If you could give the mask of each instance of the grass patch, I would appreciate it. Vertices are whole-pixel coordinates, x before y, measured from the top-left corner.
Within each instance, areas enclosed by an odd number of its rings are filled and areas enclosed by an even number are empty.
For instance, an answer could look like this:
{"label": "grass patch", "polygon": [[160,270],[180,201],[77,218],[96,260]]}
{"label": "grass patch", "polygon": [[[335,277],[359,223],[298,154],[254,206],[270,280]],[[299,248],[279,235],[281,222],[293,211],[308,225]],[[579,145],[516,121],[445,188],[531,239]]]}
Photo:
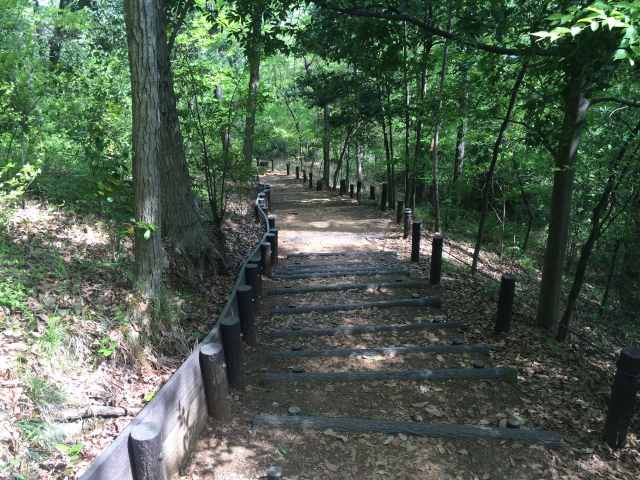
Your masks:
{"label": "grass patch", "polygon": [[48,380],[35,376],[30,376],[26,378],[26,396],[39,408],[46,408],[54,405],[58,405],[64,402],[65,398],[64,392],[56,385],[47,381]]}

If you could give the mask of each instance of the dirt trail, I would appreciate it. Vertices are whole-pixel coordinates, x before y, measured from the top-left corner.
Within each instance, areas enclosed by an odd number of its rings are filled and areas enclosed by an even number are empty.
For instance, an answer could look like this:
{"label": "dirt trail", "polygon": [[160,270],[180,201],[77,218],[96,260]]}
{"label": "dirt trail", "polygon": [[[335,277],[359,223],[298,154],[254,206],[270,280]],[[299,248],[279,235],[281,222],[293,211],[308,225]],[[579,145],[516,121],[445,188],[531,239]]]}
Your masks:
{"label": "dirt trail", "polygon": [[[485,345],[477,351],[462,353],[453,347],[480,343],[477,328],[449,329],[446,323],[466,320],[452,317],[448,304],[455,278],[445,276],[441,285],[431,287],[423,274],[424,262],[418,267],[407,263],[407,243],[397,243],[398,229],[390,215],[385,216],[374,206],[359,205],[353,200],[330,193],[309,191],[294,179],[272,174],[265,180],[272,185],[272,204],[279,230],[280,262],[274,271],[276,276],[292,273],[340,271],[337,277],[266,280],[265,288],[319,287],[340,284],[399,284],[410,279],[425,281],[410,288],[371,288],[330,290],[266,296],[259,314],[258,348],[245,347],[245,386],[233,393],[233,421],[226,425],[209,423],[182,478],[227,480],[264,478],[269,465],[281,466],[285,479],[532,479],[558,477],[551,465],[553,455],[542,446],[502,440],[452,440],[383,433],[343,433],[332,430],[300,431],[254,424],[256,415],[344,417],[352,417],[432,424],[456,424],[498,427],[527,406],[517,385],[499,379],[483,380],[409,381],[397,379],[382,381],[265,381],[271,372],[295,375],[329,372],[393,372],[458,368],[467,372],[509,366],[495,364]],[[397,299],[442,298],[443,307],[413,306],[271,315],[271,308],[313,304],[330,305]],[[354,326],[412,325],[417,323],[430,325],[422,330],[383,331],[362,334],[302,336],[303,329],[326,329]],[[345,277],[341,270],[370,268],[389,269],[404,266],[411,275],[393,274]],[[388,349],[325,357],[319,351],[384,347]],[[300,252],[351,252],[357,255],[285,257]],[[413,347],[411,352],[395,352],[387,347]],[[417,348],[436,345],[441,351],[423,352]],[[292,336],[276,336],[286,330]]]}

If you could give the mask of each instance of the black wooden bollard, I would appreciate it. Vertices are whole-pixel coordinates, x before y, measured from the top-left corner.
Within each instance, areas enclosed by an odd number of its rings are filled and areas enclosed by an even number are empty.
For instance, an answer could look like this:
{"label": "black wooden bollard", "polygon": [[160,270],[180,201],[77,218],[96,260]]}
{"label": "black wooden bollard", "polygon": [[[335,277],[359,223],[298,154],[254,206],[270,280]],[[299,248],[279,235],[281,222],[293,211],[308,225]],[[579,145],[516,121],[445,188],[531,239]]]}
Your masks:
{"label": "black wooden bollard", "polygon": [[232,316],[229,318],[225,318],[220,321],[220,332],[224,353],[228,382],[231,387],[238,387],[242,385],[242,357],[241,334],[241,326],[239,318]]}
{"label": "black wooden bollard", "polygon": [[361,181],[357,181],[356,188],[356,198],[359,202],[361,198],[362,188],[362,183]]}
{"label": "black wooden bollard", "polygon": [[383,211],[387,209],[388,186],[387,183],[383,183],[382,185],[381,192],[380,209]]}
{"label": "black wooden bollard", "polygon": [[404,201],[402,200],[397,200],[396,211],[396,222],[397,224],[401,224],[403,218],[404,206]]}
{"label": "black wooden bollard", "polygon": [[164,465],[162,461],[162,444],[163,442],[161,425],[154,422],[143,422],[132,427],[129,438],[129,443],[130,461],[132,473],[135,480],[166,480],[166,475]]}
{"label": "black wooden bollard", "polygon": [[268,229],[270,230],[276,228],[276,216],[274,215],[268,215]]}
{"label": "black wooden bollard", "polygon": [[259,310],[262,297],[262,280],[259,274],[259,265],[252,263],[248,263],[245,267],[245,279],[246,283],[252,287],[252,291],[254,298],[254,303],[257,310]]}
{"label": "black wooden bollard", "polygon": [[372,185],[370,187],[370,200],[375,200],[375,187],[376,186]]}
{"label": "black wooden bollard", "polygon": [[443,238],[441,234],[435,234],[432,240],[432,249],[430,269],[430,284],[435,285],[440,283],[441,276],[442,262]]}
{"label": "black wooden bollard", "polygon": [[245,342],[252,346],[257,346],[257,341],[255,319],[255,308],[253,300],[254,295],[251,286],[247,285],[241,285],[236,290],[237,305],[240,319],[241,330]]}
{"label": "black wooden bollard", "polygon": [[286,165],[286,175],[289,176],[290,174],[290,165],[288,162]]}
{"label": "black wooden bollard", "polygon": [[307,177],[306,170],[303,170],[302,172],[303,174],[303,178],[302,176],[303,183],[306,183],[307,181]]}
{"label": "black wooden bollard", "polygon": [[420,252],[421,229],[422,221],[413,221],[412,226],[412,233],[411,256],[411,262],[419,262]]}
{"label": "black wooden bollard", "polygon": [[502,274],[499,296],[497,311],[495,322],[495,333],[505,333],[509,332],[511,324],[515,290],[515,279],[512,275],[506,274]]}
{"label": "black wooden bollard", "polygon": [[312,172],[309,172],[308,179],[308,181],[309,189],[313,189],[313,176]]}
{"label": "black wooden bollard", "polygon": [[268,277],[272,277],[271,253],[271,247],[269,241],[264,241],[260,244],[261,256],[261,260],[263,268],[262,274]]}
{"label": "black wooden bollard", "polygon": [[300,177],[300,167],[298,166],[295,167],[295,171],[296,179],[298,180]]}
{"label": "black wooden bollard", "polygon": [[610,447],[616,449],[624,447],[626,443],[628,430],[636,404],[636,397],[640,381],[640,348],[624,348],[619,357],[606,419],[604,434],[604,439]]}
{"label": "black wooden bollard", "polygon": [[411,228],[412,216],[412,210],[408,208],[405,208],[403,212],[403,238],[405,239],[409,237],[410,232]]}
{"label": "black wooden bollard", "polygon": [[322,180],[318,180],[316,184],[316,189],[317,191],[321,191],[323,187],[323,183]]}
{"label": "black wooden bollard", "polygon": [[354,199],[354,184],[350,184],[349,188],[350,198]]}
{"label": "black wooden bollard", "polygon": [[208,413],[210,417],[222,422],[227,421],[230,417],[230,407],[228,395],[228,386],[223,346],[219,341],[203,344],[199,351],[199,360],[205,393]]}
{"label": "black wooden bollard", "polygon": [[271,245],[271,262],[272,266],[278,264],[278,229],[272,227],[269,231],[267,238]]}

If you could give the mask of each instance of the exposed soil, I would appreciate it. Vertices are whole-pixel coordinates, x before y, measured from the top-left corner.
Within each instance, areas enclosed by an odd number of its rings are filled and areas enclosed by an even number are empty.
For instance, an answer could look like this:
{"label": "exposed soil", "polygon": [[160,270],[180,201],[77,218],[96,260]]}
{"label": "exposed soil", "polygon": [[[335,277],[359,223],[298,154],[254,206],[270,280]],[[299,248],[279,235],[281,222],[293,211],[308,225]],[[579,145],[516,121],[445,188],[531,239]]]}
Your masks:
{"label": "exposed soil", "polygon": [[[483,276],[471,277],[446,254],[442,284],[418,289],[380,289],[316,292],[297,295],[266,296],[259,317],[259,347],[245,349],[245,386],[234,393],[232,422],[226,425],[209,423],[182,478],[219,480],[264,478],[269,465],[279,465],[287,479],[357,479],[382,478],[449,479],[633,478],[640,474],[640,459],[636,434],[631,434],[628,448],[612,453],[600,440],[614,357],[604,358],[571,344],[562,348],[545,340],[541,333],[529,326],[531,312],[519,300],[515,306],[513,331],[507,337],[492,334],[497,295],[496,285]],[[425,241],[420,264],[409,264],[410,240],[404,240],[392,214],[332,193],[310,191],[293,179],[274,174],[266,180],[273,185],[272,204],[279,230],[280,260],[277,272],[298,271],[308,264],[310,269],[324,271],[343,268],[407,266],[415,279],[428,279],[430,243]],[[252,425],[252,418],[258,414],[289,415],[291,406],[299,408],[299,416],[344,416],[415,422],[501,426],[514,415],[525,423],[521,428],[555,431],[562,435],[563,447],[553,450],[511,441],[447,440],[399,435],[339,433],[331,431],[297,431]],[[297,382],[263,383],[264,372],[326,372],[455,368],[481,366],[517,367],[519,377],[515,384],[498,380],[346,382]],[[449,344],[455,336],[468,344],[483,343],[491,345],[491,354],[450,354],[368,355],[282,359],[270,356],[271,352],[412,345]],[[446,329],[389,334],[281,338],[269,336],[273,330],[368,324],[388,325],[427,322],[436,317],[451,321],[463,320],[468,326],[462,331]],[[438,295],[443,301],[443,308],[402,307],[288,315],[270,315],[271,306],[351,303]],[[390,282],[402,275],[383,275],[267,281],[265,287],[301,286]],[[301,252],[372,252],[364,256],[317,256],[285,258],[287,254]],[[485,273],[493,276],[506,268],[487,261],[491,266]],[[383,251],[399,254],[397,259],[376,255]]]}

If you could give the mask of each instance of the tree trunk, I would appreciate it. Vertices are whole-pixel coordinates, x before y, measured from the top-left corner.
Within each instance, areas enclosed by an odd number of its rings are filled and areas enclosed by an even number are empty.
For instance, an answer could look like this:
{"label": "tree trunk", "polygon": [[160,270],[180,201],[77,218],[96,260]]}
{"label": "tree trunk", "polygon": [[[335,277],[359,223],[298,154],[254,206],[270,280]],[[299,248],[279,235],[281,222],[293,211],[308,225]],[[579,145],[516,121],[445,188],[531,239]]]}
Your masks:
{"label": "tree trunk", "polygon": [[323,123],[324,127],[323,132],[323,183],[325,188],[329,186],[330,172],[330,138],[331,134],[330,119],[330,108],[328,103],[325,103],[323,107]]}
{"label": "tree trunk", "polygon": [[165,47],[160,43],[161,17],[157,3],[151,0],[126,0],[124,6],[131,78],[133,122],[132,129],[133,159],[133,173],[135,189],[135,238],[134,243],[135,259],[136,287],[144,297],[154,300],[158,298],[161,286],[163,255],[161,243],[161,219],[160,178],[161,122],[159,93],[160,75],[158,60],[159,50]]}
{"label": "tree trunk", "polygon": [[[448,48],[449,44],[448,39],[444,43],[441,69],[439,79],[438,100],[434,118],[434,132],[432,144],[432,198],[434,213],[434,231],[440,232],[441,220],[438,173],[439,163],[439,141],[442,119],[442,112],[444,89],[444,84],[446,76],[446,72],[448,57]],[[450,14],[447,26],[447,32],[451,29],[452,18]]]}
{"label": "tree trunk", "polygon": [[605,287],[600,304],[599,311],[600,309],[600,316],[602,317],[608,304],[608,300],[610,293],[612,283],[615,273],[616,267],[618,262],[618,258],[621,245],[622,245],[622,241],[618,239],[615,244],[614,250],[610,264]]}
{"label": "tree trunk", "polygon": [[262,51],[262,8],[260,8],[260,2],[256,2],[251,17],[251,32],[245,48],[249,71],[249,81],[246,108],[243,154],[245,165],[252,166],[253,158],[254,136],[260,75],[260,66]]}
{"label": "tree trunk", "polygon": [[573,185],[575,160],[582,130],[590,102],[585,95],[586,85],[586,76],[577,60],[573,60],[567,68],[567,83],[564,95],[564,119],[555,161],[554,178],[551,203],[549,232],[545,251],[541,283],[536,318],[538,325],[549,331],[553,330],[558,322],[563,267],[564,263],[570,216]]}
{"label": "tree trunk", "polygon": [[464,62],[461,67],[463,77],[462,82],[463,92],[459,102],[459,118],[457,130],[453,173],[452,182],[455,187],[459,178],[463,172],[465,156],[467,123],[466,118],[468,102],[468,67]]}
{"label": "tree trunk", "polygon": [[177,104],[169,51],[165,31],[165,11],[164,2],[158,2],[163,27],[160,29],[158,58],[160,79],[159,91],[161,123],[160,177],[161,181],[162,225],[162,237],[171,243],[176,253],[185,255],[199,270],[212,265],[215,259],[219,266],[225,266],[222,257],[210,240],[203,218],[197,208],[197,203],[192,190],[192,183],[187,164],[177,108]]}
{"label": "tree trunk", "polygon": [[521,67],[518,73],[514,86],[512,87],[510,99],[507,111],[499,130],[494,147],[491,161],[484,185],[482,200],[481,213],[474,251],[471,269],[472,274],[476,272],[477,268],[484,229],[490,200],[492,197],[491,192],[493,188],[493,180],[503,138],[510,122],[517,98],[518,92],[526,72],[527,66],[526,64]]}

